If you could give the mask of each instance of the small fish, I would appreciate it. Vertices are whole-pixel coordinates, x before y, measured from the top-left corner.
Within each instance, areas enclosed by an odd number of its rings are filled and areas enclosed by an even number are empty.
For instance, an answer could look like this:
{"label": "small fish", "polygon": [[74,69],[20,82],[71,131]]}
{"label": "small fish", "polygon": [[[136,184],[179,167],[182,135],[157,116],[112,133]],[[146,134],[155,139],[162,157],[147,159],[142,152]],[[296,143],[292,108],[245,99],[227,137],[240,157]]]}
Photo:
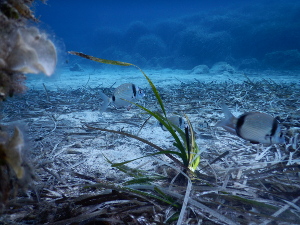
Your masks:
{"label": "small fish", "polygon": [[237,118],[231,113],[226,105],[222,105],[222,109],[224,114],[225,114],[225,118],[217,123],[215,126],[221,127],[229,132],[238,136],[255,144],[259,143],[266,144],[282,144],[285,142],[281,129],[280,125],[276,119],[269,115],[264,113],[258,112],[247,112],[243,114]]}
{"label": "small fish", "polygon": [[128,110],[130,110],[132,104],[127,101],[133,102],[144,97],[145,95],[144,91],[142,89],[131,83],[126,83],[117,87],[114,92],[111,98],[110,98],[106,95],[104,93],[100,92],[100,96],[104,101],[102,105],[100,110],[102,112],[106,111],[107,108],[110,103],[112,103],[118,108],[123,107],[127,107]]}
{"label": "small fish", "polygon": [[[181,129],[183,129],[185,126],[185,122],[183,118],[179,116],[171,116],[166,118],[170,121],[169,122],[178,127]],[[164,131],[168,131],[167,130],[165,126],[162,125],[164,124],[159,123],[159,125]]]}

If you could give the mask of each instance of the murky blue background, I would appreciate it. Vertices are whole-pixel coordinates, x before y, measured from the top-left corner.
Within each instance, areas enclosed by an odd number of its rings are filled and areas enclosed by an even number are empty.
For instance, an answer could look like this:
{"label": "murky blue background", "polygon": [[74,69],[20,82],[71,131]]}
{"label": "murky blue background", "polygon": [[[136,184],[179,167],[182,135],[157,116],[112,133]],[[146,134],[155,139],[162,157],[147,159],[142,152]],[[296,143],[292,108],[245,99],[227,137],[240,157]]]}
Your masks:
{"label": "murky blue background", "polygon": [[36,15],[40,17],[42,27],[56,35],[56,39],[62,41],[65,46],[65,51],[79,51],[102,58],[130,62],[145,68],[159,68],[190,69],[199,64],[205,64],[210,66],[219,61],[224,61],[241,70],[246,69],[264,69],[287,70],[300,69],[300,1],[293,0],[225,1],[112,1],[100,1],[48,0],[46,5],[40,3],[36,5]]}

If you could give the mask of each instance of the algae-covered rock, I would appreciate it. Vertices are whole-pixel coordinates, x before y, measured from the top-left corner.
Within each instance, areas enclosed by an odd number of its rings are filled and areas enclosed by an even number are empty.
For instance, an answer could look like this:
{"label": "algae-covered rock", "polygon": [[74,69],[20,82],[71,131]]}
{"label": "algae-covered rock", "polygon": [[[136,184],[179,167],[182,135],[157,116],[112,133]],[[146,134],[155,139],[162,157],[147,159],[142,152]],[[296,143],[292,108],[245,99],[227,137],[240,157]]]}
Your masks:
{"label": "algae-covered rock", "polygon": [[53,73],[55,68],[57,59],[56,54],[56,49],[54,45],[47,37],[46,33],[40,33],[38,29],[34,27],[30,27],[28,28],[20,28],[16,31],[17,35],[13,41],[13,46],[6,59],[2,59],[6,62],[6,69],[19,72],[26,73],[31,73],[36,74],[41,72],[49,76]]}
{"label": "algae-covered rock", "polygon": [[196,66],[191,70],[190,74],[208,74],[209,72],[209,67],[206,65],[200,65]]}
{"label": "algae-covered rock", "polygon": [[235,70],[231,65],[226,62],[219,62],[215,64],[211,67],[210,72],[210,73],[217,74],[222,74],[227,73],[232,74],[236,71]]}
{"label": "algae-covered rock", "polygon": [[37,28],[33,26],[29,27],[25,26],[28,20],[38,21],[35,17],[30,9],[33,0],[8,0],[6,1],[0,1],[0,83],[0,101],[13,94],[23,92],[26,88],[23,83],[25,79],[24,74],[29,73],[43,73],[49,76],[54,72],[57,60],[56,48],[52,42],[48,37],[46,33],[42,32]]}

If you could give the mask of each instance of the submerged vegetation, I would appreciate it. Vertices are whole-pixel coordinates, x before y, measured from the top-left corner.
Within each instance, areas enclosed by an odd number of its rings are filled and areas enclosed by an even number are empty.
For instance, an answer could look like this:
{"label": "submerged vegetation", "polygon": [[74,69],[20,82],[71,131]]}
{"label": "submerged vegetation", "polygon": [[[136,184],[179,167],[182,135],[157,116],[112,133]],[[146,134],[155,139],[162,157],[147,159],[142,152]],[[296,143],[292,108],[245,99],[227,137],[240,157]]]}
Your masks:
{"label": "submerged vegetation", "polygon": [[23,93],[26,89],[24,82],[26,78],[24,74],[31,73],[43,73],[49,76],[53,73],[56,66],[57,59],[55,46],[45,33],[41,32],[39,29],[32,25],[29,28],[27,20],[38,21],[34,16],[30,8],[30,7],[34,0],[10,0],[6,1],[0,1],[0,83],[0,101],[5,100],[8,96],[12,96],[16,93]]}
{"label": "submerged vegetation", "polygon": [[[0,0],[0,104],[8,98],[20,93],[24,93],[27,88],[25,85],[26,76],[23,74],[32,73],[43,73],[49,76],[53,73],[56,66],[57,59],[55,46],[48,38],[46,34],[40,31],[31,21],[38,22],[30,8],[35,0],[8,0],[4,1]],[[33,175],[30,166],[31,163],[25,160],[24,148],[25,144],[22,131],[18,128],[19,123],[7,125],[3,124],[3,115],[0,115],[0,130],[0,215],[5,208],[6,203],[17,195],[19,190],[25,191],[29,184]],[[21,114],[16,107],[19,114]]]}
{"label": "submerged vegetation", "polygon": [[[139,69],[142,73],[150,85],[162,113],[155,112],[148,109],[136,103],[132,103],[137,106],[155,118],[159,123],[163,125],[168,132],[173,136],[174,140],[173,145],[180,151],[164,150],[157,146],[152,143],[150,143],[146,140],[140,138],[136,136],[123,133],[123,134],[131,137],[141,141],[145,143],[149,143],[153,147],[159,151],[158,154],[165,154],[175,162],[180,165],[177,159],[171,155],[177,155],[181,159],[183,167],[191,171],[195,171],[200,163],[200,152],[197,145],[195,141],[195,136],[193,128],[188,117],[185,115],[187,122],[188,126],[186,127],[184,132],[178,127],[170,122],[167,116],[164,104],[160,95],[158,91],[153,83],[149,77],[137,66],[133,64],[117,61],[102,59],[77,52],[71,51],[68,53],[75,55],[98,62],[102,63],[115,65],[122,66],[133,66]],[[105,129],[96,128],[100,130],[107,131]],[[118,132],[116,131],[109,131],[110,132]],[[179,137],[176,132],[176,130],[179,134]]]}
{"label": "submerged vegetation", "polygon": [[[110,224],[142,223],[165,224],[174,224],[181,221],[191,224],[201,221],[214,224],[285,223],[297,224],[299,201],[299,145],[300,127],[299,106],[300,89],[299,84],[277,83],[271,80],[252,80],[250,76],[245,76],[245,80],[239,84],[231,81],[223,82],[203,82],[196,80],[191,83],[182,83],[164,88],[155,87],[166,112],[177,112],[181,115],[186,114],[193,125],[193,133],[201,154],[201,162],[191,177],[186,176],[187,182],[176,182],[177,176],[184,163],[179,166],[163,154],[157,152],[156,146],[161,146],[162,151],[174,152],[174,138],[171,132],[165,136],[165,143],[161,143],[142,131],[154,129],[151,119],[143,127],[138,136],[150,143],[144,143],[132,138],[149,117],[138,104],[130,110],[118,110],[122,117],[104,116],[104,120],[93,120],[89,122],[78,116],[90,112],[98,115],[99,105],[95,105],[94,101],[100,101],[98,94],[104,87],[100,86],[92,88],[87,85],[78,88],[66,87],[55,90],[32,90],[23,97],[17,97],[3,105],[3,123],[21,119],[30,124],[29,139],[34,144],[33,151],[35,162],[35,171],[41,180],[36,182],[36,190],[29,192],[31,200],[24,203],[25,197],[19,197],[9,202],[1,220],[20,224],[34,220],[38,223],[71,224],[77,222],[84,224],[103,222]],[[279,117],[284,129],[287,145],[262,146],[250,144],[213,126],[223,116],[219,104],[221,100],[239,112],[254,110],[268,112]],[[148,109],[178,136],[185,151],[186,160],[190,163],[186,154],[185,131],[178,130],[168,122],[151,86],[144,91],[154,93],[144,96]],[[136,153],[141,152],[148,157],[124,164],[119,161],[128,150]],[[16,113],[16,104],[22,113]],[[116,148],[115,155],[108,153]],[[179,151],[174,156],[180,160]],[[136,159],[126,157],[125,161]],[[109,109],[108,114],[114,112]],[[28,98],[31,103],[28,107]]]}
{"label": "submerged vegetation", "polygon": [[[76,52],[70,53],[102,63],[123,66],[134,66],[140,70],[150,85],[148,92],[153,94],[145,97],[146,105],[133,103],[136,107],[131,112],[119,110],[126,118],[98,117],[99,106],[94,103],[100,101],[98,93],[103,87],[90,88],[87,84],[77,89],[65,87],[49,91],[44,83],[44,90],[32,90],[26,94],[10,99],[6,97],[24,91],[24,73],[53,73],[56,63],[56,48],[39,29],[25,27],[25,19],[36,20],[29,7],[31,0],[9,0],[0,2],[1,51],[0,56],[0,101],[7,99],[1,106],[0,147],[0,223],[7,224],[113,224],[266,224],[298,224],[300,207],[299,165],[300,135],[300,83],[287,84],[266,80],[255,81],[246,75],[243,82],[235,83],[230,80],[223,82],[201,82],[197,80],[163,89],[157,88],[150,78],[138,67],[130,63],[101,59]],[[250,110],[267,111],[278,117],[284,128],[286,145],[253,145],[214,127],[221,116],[219,102],[224,102],[240,112]],[[202,43],[218,43],[223,49],[219,52],[221,58],[228,54],[232,40],[228,31],[217,32],[212,29],[209,34],[200,33],[197,26],[187,31],[179,24],[177,28],[181,42],[177,53],[188,55],[193,58],[203,57],[191,54],[213,50]],[[136,51],[145,52],[152,50],[151,57],[156,57],[167,49],[164,38],[145,32],[143,36],[137,38]],[[299,60],[299,52],[295,50],[272,52],[266,50],[264,59],[269,65],[283,58],[288,58],[283,67],[294,66]],[[171,112],[175,112],[186,120],[186,126],[183,130],[168,119]],[[162,134],[160,140],[149,131],[156,129],[153,118],[168,131]],[[18,127],[11,131],[15,121],[27,124],[26,137]],[[125,157],[127,150],[138,156],[119,162]],[[212,24],[222,24],[227,21],[215,16]],[[26,189],[31,178],[35,188]],[[90,123],[86,121],[92,113],[96,115]],[[31,156],[25,157],[25,148],[30,149]],[[2,39],[8,34],[13,37]],[[33,44],[27,40],[36,40]],[[150,42],[156,44],[144,46]],[[196,46],[189,46],[192,41]],[[9,51],[3,51],[10,46]]]}
{"label": "submerged vegetation", "polygon": [[[276,69],[300,69],[300,64],[299,19],[299,13],[300,7],[299,2],[278,0],[273,2],[265,1],[237,2],[231,6],[209,9],[203,8],[204,2],[193,2],[194,8],[199,8],[198,12],[188,14],[184,16],[175,16],[168,19],[162,19],[153,24],[140,21],[134,21],[126,27],[119,28],[109,27],[99,27],[93,31],[88,41],[84,40],[85,49],[90,49],[91,54],[98,55],[108,58],[131,62],[144,68],[149,67],[183,69],[190,69],[202,63],[210,66],[219,61],[225,61],[240,69],[265,69],[269,68]],[[77,47],[73,44],[72,48]]]}

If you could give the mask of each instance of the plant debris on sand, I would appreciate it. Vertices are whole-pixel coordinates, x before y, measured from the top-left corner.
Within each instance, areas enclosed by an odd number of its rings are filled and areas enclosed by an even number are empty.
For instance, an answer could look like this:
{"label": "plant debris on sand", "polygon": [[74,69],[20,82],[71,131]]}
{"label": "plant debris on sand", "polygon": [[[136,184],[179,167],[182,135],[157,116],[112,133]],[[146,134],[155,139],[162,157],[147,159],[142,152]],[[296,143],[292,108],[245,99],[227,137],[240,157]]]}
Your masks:
{"label": "plant debris on sand", "polygon": [[[9,99],[1,107],[1,125],[23,124],[26,131],[27,152],[30,152],[30,160],[36,177],[25,194],[20,193],[7,202],[0,218],[0,223],[10,224],[175,224],[179,219],[186,224],[293,224],[299,224],[300,208],[299,156],[300,122],[300,83],[277,83],[271,80],[254,81],[246,77],[244,82],[200,82],[184,83],[158,89],[168,112],[184,113],[188,115],[196,134],[196,140],[201,153],[201,160],[199,168],[193,176],[190,190],[174,181],[177,171],[168,158],[161,155],[134,162],[125,168],[111,167],[109,161],[117,163],[155,152],[150,146],[119,134],[113,134],[84,127],[83,122],[90,126],[117,130],[135,134],[148,117],[137,107],[132,107],[131,111],[110,108],[102,115],[98,112],[101,101],[97,93],[104,87],[91,88],[87,86],[76,89],[62,88],[53,90],[30,90],[26,94]],[[248,111],[262,111],[278,117],[284,129],[287,144],[268,146],[251,144],[214,126],[223,116],[220,107],[220,102],[224,102],[238,114]],[[149,141],[166,149],[174,148],[170,137],[150,120],[142,129],[139,135]],[[157,104],[155,97],[149,89],[143,103],[147,107],[155,112]],[[140,178],[150,178],[155,176],[157,179],[129,183]],[[177,219],[185,206],[184,217]],[[188,199],[184,199],[186,191],[190,191]]]}

